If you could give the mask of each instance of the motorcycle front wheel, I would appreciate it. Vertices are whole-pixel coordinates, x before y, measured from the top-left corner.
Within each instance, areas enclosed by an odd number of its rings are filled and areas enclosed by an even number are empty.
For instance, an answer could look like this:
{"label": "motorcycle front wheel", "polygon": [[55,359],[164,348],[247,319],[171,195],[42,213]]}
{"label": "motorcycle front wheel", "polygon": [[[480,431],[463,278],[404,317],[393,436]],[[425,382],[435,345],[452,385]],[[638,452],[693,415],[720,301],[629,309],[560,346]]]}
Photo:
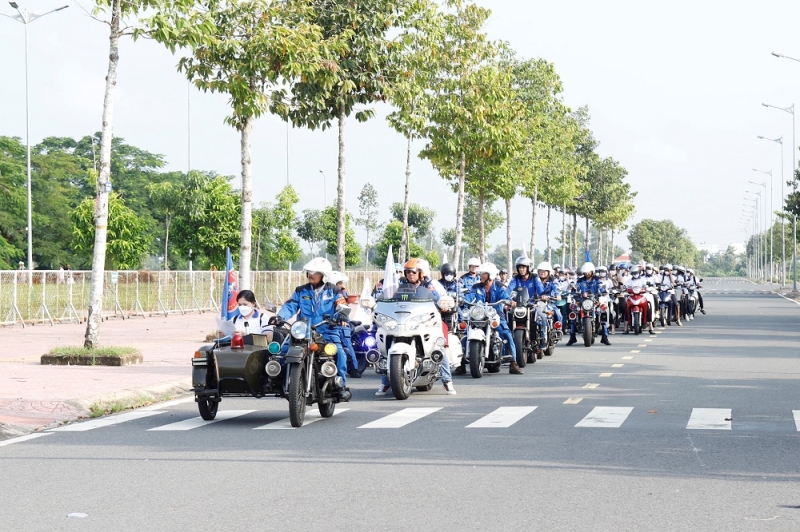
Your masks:
{"label": "motorcycle front wheel", "polygon": [[202,419],[208,421],[215,419],[218,409],[219,401],[212,399],[206,398],[202,398],[197,400],[198,409]]}
{"label": "motorcycle front wheel", "polygon": [[659,319],[661,327],[666,327],[666,319],[667,309],[663,307],[660,311],[660,317]]}
{"label": "motorcycle front wheel", "polygon": [[473,378],[481,378],[483,372],[484,360],[482,354],[482,347],[480,342],[476,341],[471,341],[469,344],[469,353],[470,373]]}
{"label": "motorcycle front wheel", "polygon": [[515,346],[516,354],[516,362],[521,368],[525,367],[529,356],[525,347],[525,331],[522,329],[515,329],[513,334],[513,338]]}
{"label": "motorcycle front wheel", "polygon": [[390,364],[390,385],[395,398],[399,400],[405,400],[410,396],[411,390],[411,385],[406,377],[405,364],[406,356],[392,356]]}
{"label": "motorcycle front wheel", "polygon": [[592,318],[587,316],[582,319],[582,327],[583,329],[582,334],[584,342],[584,347],[590,347],[593,342],[593,327]]}
{"label": "motorcycle front wheel", "polygon": [[642,330],[642,314],[637,312],[632,314],[634,332],[636,336],[637,335],[641,334]]}
{"label": "motorcycle front wheel", "polygon": [[290,370],[289,395],[289,404],[290,422],[293,427],[297,428],[303,426],[306,407],[306,374],[304,365],[301,363],[292,363]]}

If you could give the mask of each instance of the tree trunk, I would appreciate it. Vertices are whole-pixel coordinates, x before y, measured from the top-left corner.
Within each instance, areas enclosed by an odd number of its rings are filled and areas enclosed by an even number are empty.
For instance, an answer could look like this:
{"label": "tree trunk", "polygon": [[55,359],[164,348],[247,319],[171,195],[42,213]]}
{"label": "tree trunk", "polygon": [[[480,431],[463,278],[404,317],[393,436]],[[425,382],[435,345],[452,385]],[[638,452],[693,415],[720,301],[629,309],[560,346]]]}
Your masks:
{"label": "tree trunk", "polygon": [[261,245],[262,238],[263,219],[259,225],[257,238],[256,255],[255,268],[257,272],[259,270]]}
{"label": "tree trunk", "polygon": [[571,240],[572,248],[572,255],[573,265],[576,270],[579,266],[580,261],[578,260],[577,251],[577,213],[573,213],[572,236],[572,242]]}
{"label": "tree trunk", "polygon": [[611,230],[610,251],[610,258],[609,263],[613,262],[614,258],[615,260],[614,253],[615,255],[614,246],[614,241],[615,233],[613,229]]}
{"label": "tree trunk", "polygon": [[603,232],[602,230],[598,232],[598,263],[602,264],[602,263],[606,262],[604,261],[603,246]]}
{"label": "tree trunk", "polygon": [[337,209],[337,246],[336,269],[341,272],[345,271],[346,216],[345,191],[345,122],[346,119],[344,104],[341,104],[339,111],[339,151],[338,164]]}
{"label": "tree trunk", "polygon": [[509,273],[513,271],[512,262],[513,264],[513,253],[511,216],[512,212],[511,205],[511,198],[505,198],[507,224],[506,233],[507,255],[507,269]]}
{"label": "tree trunk", "polygon": [[457,203],[457,217],[455,231],[456,232],[454,250],[455,269],[458,270],[460,265],[459,259],[461,254],[462,241],[463,235],[463,220],[464,202],[465,180],[465,165],[466,167],[465,153],[462,151],[460,161]]}
{"label": "tree trunk", "polygon": [[485,243],[484,209],[485,195],[484,191],[482,190],[479,196],[478,216],[479,220],[479,236],[480,240],[479,245],[479,255],[481,259],[481,262],[486,262]]}
{"label": "tree trunk", "polygon": [[403,224],[402,237],[399,255],[399,263],[405,263],[407,250],[411,247],[408,240],[408,221],[409,199],[409,187],[411,171],[412,136],[408,134],[407,153],[407,158],[405,178],[405,187],[403,213]]}
{"label": "tree trunk", "polygon": [[110,181],[111,148],[113,135],[113,107],[119,57],[119,40],[120,34],[121,0],[112,0],[112,14],[110,26],[110,46],[108,70],[106,80],[102,121],[100,159],[100,170],[97,180],[97,194],[94,213],[95,235],[92,263],[92,273],[89,304],[84,343],[84,347],[93,348],[98,345],[100,325],[102,321],[102,300],[104,285],[105,262],[107,243],[108,210],[109,204],[107,185]]}
{"label": "tree trunk", "polygon": [[250,289],[252,250],[252,181],[250,147],[250,138],[253,122],[253,118],[246,118],[241,128],[241,167],[242,187],[241,238],[239,263],[239,290]]}
{"label": "tree trunk", "polygon": [[586,252],[588,252],[589,248],[590,239],[589,234],[589,221],[588,216],[585,220],[585,231],[584,246],[585,244],[584,251],[584,260],[586,257]]}
{"label": "tree trunk", "polygon": [[562,264],[562,268],[566,268],[568,264],[566,258],[566,244],[567,240],[566,233],[566,205],[564,205],[562,212],[561,250],[560,255],[560,261]]}
{"label": "tree trunk", "polygon": [[164,263],[164,267],[165,271],[169,271],[168,256],[169,234],[170,231],[171,217],[170,215],[166,215],[165,220],[166,229],[165,238],[165,248]]}
{"label": "tree trunk", "polygon": [[534,189],[534,193],[531,199],[532,203],[532,220],[531,225],[530,248],[530,252],[529,256],[533,262],[535,259],[535,239],[536,217],[536,211],[538,199],[538,183]]}
{"label": "tree trunk", "polygon": [[546,231],[547,256],[547,261],[552,263],[552,254],[550,233],[551,211],[551,206],[548,205],[547,208]]}

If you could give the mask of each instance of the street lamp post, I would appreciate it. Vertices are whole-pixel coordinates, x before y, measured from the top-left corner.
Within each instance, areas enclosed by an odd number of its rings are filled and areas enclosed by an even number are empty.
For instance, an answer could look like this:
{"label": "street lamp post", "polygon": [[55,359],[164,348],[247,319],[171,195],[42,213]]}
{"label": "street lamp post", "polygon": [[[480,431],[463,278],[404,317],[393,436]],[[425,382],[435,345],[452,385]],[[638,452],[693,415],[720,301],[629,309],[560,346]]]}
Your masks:
{"label": "street lamp post", "polygon": [[752,203],[753,204],[748,206],[754,208],[753,219],[753,225],[755,237],[754,243],[756,251],[755,253],[757,278],[760,277],[761,265],[763,254],[761,250],[763,240],[760,234],[760,221],[759,216],[760,212],[759,207],[760,192],[759,192],[756,199],[744,198],[744,200]]}
{"label": "street lamp post", "polygon": [[[781,211],[783,212],[784,204],[784,185],[785,181],[784,164],[785,160],[784,155],[784,147],[782,139],[782,136],[775,139],[768,138],[763,136],[758,136],[759,139],[771,141],[780,144],[781,152]],[[785,288],[786,284],[786,270],[785,247],[785,221],[783,216],[781,216],[781,228],[782,232],[781,239],[782,248],[781,259],[781,277],[782,287]]]}
{"label": "street lamp post", "polygon": [[[759,170],[754,168],[753,171],[766,174],[770,176],[769,202],[765,200],[764,204],[765,210],[765,226],[767,231],[769,231],[768,239],[769,243],[769,254],[764,256],[769,258],[769,275],[771,281],[773,274],[773,251],[774,238],[772,235],[772,211],[773,207],[772,200],[772,195],[773,191],[772,184],[772,170],[766,171]],[[766,181],[763,183],[757,183],[752,181],[748,181],[749,183],[764,187],[765,197],[767,193]],[[766,216],[767,205],[769,208],[769,217]],[[767,235],[765,235],[766,240]]]}
{"label": "street lamp post", "polygon": [[8,4],[18,12],[16,16],[3,15],[14,20],[21,22],[25,27],[24,35],[25,41],[25,80],[26,126],[27,164],[27,248],[28,276],[29,284],[32,284],[32,225],[31,174],[31,159],[29,125],[29,94],[28,71],[28,25],[34,21],[47,15],[68,8],[68,5],[63,6],[41,14],[29,13],[27,9],[20,9],[17,2],[13,1]]}

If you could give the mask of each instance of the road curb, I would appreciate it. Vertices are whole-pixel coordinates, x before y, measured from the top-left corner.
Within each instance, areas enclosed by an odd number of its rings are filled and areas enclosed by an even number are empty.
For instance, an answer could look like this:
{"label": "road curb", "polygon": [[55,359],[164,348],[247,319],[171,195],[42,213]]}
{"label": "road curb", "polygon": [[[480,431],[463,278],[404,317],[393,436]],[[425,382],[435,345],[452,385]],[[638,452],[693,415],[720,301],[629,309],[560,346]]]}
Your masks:
{"label": "road curb", "polygon": [[0,423],[0,440],[16,437],[53,428],[69,423],[77,421],[89,415],[91,405],[99,403],[106,403],[136,399],[149,399],[156,400],[167,394],[172,395],[172,400],[190,394],[191,384],[191,378],[186,377],[178,380],[167,381],[148,386],[133,388],[128,388],[111,393],[85,398],[67,400],[63,402],[79,411],[80,416],[67,418],[57,422],[41,425],[29,424],[14,424]]}

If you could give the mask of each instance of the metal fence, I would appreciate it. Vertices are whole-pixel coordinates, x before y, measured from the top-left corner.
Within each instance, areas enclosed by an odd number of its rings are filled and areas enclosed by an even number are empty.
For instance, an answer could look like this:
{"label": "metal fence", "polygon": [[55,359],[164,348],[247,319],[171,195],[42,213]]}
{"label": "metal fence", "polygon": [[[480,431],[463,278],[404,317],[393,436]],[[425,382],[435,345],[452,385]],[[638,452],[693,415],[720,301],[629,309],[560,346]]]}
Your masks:
{"label": "metal fence", "polygon": [[[223,271],[108,271],[104,273],[103,318],[117,317],[124,319],[176,313],[218,311],[224,278]],[[59,322],[81,322],[87,318],[92,272],[88,271],[47,271],[35,270],[29,275],[27,271],[0,271],[0,325],[13,325],[40,322],[53,324]],[[259,302],[282,304],[296,287],[307,282],[300,271],[251,271],[251,288]],[[360,294],[366,279],[372,287],[383,275],[381,271],[347,272],[349,293]]]}

